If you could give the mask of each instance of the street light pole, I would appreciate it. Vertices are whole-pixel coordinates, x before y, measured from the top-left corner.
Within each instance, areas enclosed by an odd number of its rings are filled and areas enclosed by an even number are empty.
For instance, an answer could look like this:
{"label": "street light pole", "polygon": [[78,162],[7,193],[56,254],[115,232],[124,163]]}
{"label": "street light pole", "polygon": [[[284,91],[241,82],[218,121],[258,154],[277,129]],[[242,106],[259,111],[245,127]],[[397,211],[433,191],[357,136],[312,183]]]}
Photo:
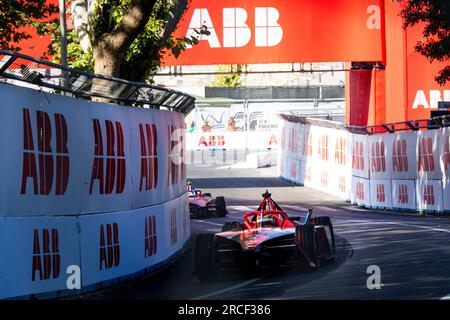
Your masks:
{"label": "street light pole", "polygon": [[[66,0],[59,0],[60,25],[60,43],[61,47],[60,49],[61,63],[64,67],[68,68],[67,51],[67,45],[66,24]],[[64,85],[68,85],[68,76],[66,72],[65,71],[63,76],[64,80]]]}

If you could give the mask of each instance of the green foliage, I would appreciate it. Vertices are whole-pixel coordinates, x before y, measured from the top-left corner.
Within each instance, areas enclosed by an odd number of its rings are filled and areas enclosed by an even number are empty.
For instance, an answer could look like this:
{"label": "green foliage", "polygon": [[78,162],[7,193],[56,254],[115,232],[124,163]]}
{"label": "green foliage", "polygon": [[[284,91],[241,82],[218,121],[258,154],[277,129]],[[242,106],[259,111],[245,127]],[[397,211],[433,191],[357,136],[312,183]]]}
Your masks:
{"label": "green foliage", "polygon": [[[89,48],[88,52],[84,52],[80,45],[80,41],[77,35],[75,30],[67,30],[67,58],[69,67],[93,73],[94,69],[94,61],[92,52],[92,48]],[[51,39],[51,43],[48,49],[48,54],[52,57],[54,62],[59,63],[61,62],[60,55],[60,31],[59,24],[54,28],[55,30],[52,34]]]}
{"label": "green foliage", "polygon": [[[402,0],[402,9],[400,14],[404,20],[404,28],[413,26],[419,23],[425,23],[423,31],[424,41],[418,41],[415,47],[416,51],[422,54],[431,62],[435,60],[442,62],[448,61],[450,56],[450,4],[449,0]],[[436,82],[443,86],[450,78],[450,66],[446,65],[435,78]]]}
{"label": "green foliage", "polygon": [[211,86],[216,87],[235,87],[243,85],[245,80],[242,76],[242,65],[233,65],[231,66],[218,66],[217,71],[219,74],[216,75],[214,79],[211,83]]}
{"label": "green foliage", "polygon": [[[174,1],[158,0],[153,9],[149,20],[145,27],[145,29],[132,43],[128,49],[121,64],[120,77],[128,80],[145,82],[153,82],[152,77],[160,66],[163,55],[169,50],[176,58],[188,45],[194,45],[198,42],[196,38],[178,38],[170,37],[164,42],[161,38],[166,24],[166,20],[175,3]],[[123,17],[125,12],[134,0],[98,0],[95,9],[95,14],[89,20],[88,31],[90,35],[91,43],[95,46],[100,37],[111,32],[120,22]],[[92,51],[84,53],[79,44],[79,40],[75,33],[71,31],[68,35],[68,58],[70,66],[88,71],[93,71],[94,61],[92,55]],[[50,53],[59,59],[59,39],[55,37],[52,44]],[[209,35],[209,31],[204,28],[197,33]]]}
{"label": "green foliage", "polygon": [[56,6],[48,4],[44,1],[40,0],[0,0],[0,48],[13,51],[19,51],[20,47],[18,44],[21,40],[30,38],[31,37],[27,30],[21,27],[28,26],[36,29],[39,35],[46,32],[46,25],[51,22],[53,14],[59,11]]}

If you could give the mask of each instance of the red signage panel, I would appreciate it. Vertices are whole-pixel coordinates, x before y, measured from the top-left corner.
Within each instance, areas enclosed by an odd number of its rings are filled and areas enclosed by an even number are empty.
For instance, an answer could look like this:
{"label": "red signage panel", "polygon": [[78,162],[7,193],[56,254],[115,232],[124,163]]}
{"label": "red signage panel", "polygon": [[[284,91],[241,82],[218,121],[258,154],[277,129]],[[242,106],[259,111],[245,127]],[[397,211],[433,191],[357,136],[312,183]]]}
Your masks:
{"label": "red signage panel", "polygon": [[[361,0],[357,1],[335,0],[312,1],[308,0],[257,0],[253,1],[233,0],[220,1],[216,0],[192,0],[174,36],[180,38],[193,35],[198,37],[199,43],[183,52],[177,59],[169,53],[164,59],[164,65],[198,65],[268,63],[345,61],[382,61],[382,4],[380,0]],[[210,34],[200,36],[196,33],[202,26],[206,26]]]}

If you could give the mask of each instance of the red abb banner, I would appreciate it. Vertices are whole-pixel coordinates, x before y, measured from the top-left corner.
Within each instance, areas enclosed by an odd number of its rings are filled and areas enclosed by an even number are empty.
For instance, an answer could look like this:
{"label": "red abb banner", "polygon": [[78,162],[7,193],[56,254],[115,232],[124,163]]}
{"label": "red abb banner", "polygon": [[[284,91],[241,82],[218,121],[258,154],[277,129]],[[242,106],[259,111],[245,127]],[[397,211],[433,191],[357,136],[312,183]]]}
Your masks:
{"label": "red abb banner", "polygon": [[[164,58],[164,65],[250,64],[257,63],[345,61],[382,61],[382,5],[380,0],[361,0],[357,1],[335,0],[321,1],[299,0],[257,0],[253,1],[231,0],[220,1],[202,0],[193,0],[173,36],[180,38],[195,36],[199,38],[199,44],[189,48],[176,59],[170,55]],[[205,25],[210,35],[200,35],[195,33]]]}

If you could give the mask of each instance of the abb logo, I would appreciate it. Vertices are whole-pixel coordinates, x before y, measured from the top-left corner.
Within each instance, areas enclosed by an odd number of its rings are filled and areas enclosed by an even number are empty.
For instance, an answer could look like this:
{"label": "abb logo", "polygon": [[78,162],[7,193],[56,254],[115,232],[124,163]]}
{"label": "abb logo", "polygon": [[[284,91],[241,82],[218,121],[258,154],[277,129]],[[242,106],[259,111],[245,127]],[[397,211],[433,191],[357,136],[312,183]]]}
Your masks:
{"label": "abb logo", "polygon": [[182,234],[184,240],[185,239],[186,239],[187,234],[188,230],[188,225],[190,217],[189,210],[189,202],[186,202],[185,204],[185,208],[183,216]]}
{"label": "abb logo", "polygon": [[[226,48],[232,48],[243,47],[250,43],[252,32],[247,22],[248,14],[246,10],[242,8],[223,8],[222,14],[223,20],[223,33],[222,46]],[[279,18],[279,12],[276,8],[270,7],[256,7],[254,13],[255,14],[254,43],[255,47],[272,47],[277,45],[282,41],[283,35],[283,30],[278,22]],[[209,13],[208,9],[204,8],[194,9],[187,32],[186,37],[196,37],[199,41],[206,40],[211,48],[221,48],[221,44],[218,37],[215,27]],[[209,35],[199,34],[198,30],[204,27],[208,27]]]}
{"label": "abb logo", "polygon": [[280,146],[281,151],[284,151],[285,149],[285,143],[286,143],[285,139],[285,135],[286,127],[283,127],[281,131]]}
{"label": "abb logo", "polygon": [[399,187],[398,198],[398,202],[401,204],[408,204],[409,201],[408,196],[408,186],[405,184],[400,184]]}
{"label": "abb logo", "polygon": [[376,199],[378,203],[385,203],[385,188],[384,184],[377,184],[376,187]]}
{"label": "abb logo", "polygon": [[431,185],[426,184],[423,188],[423,204],[426,205],[434,205],[435,203],[434,189],[433,185]]}
{"label": "abb logo", "polygon": [[450,135],[446,135],[444,138],[444,160],[443,158],[444,166],[444,171],[450,170]]}
{"label": "abb logo", "polygon": [[[139,191],[155,189],[157,187],[158,175],[157,143],[157,132],[155,124],[139,124],[140,137],[141,155],[141,165],[140,182]],[[145,179],[145,185],[143,184]]]}
{"label": "abb logo", "polygon": [[338,164],[346,166],[346,158],[347,154],[346,151],[347,141],[346,139],[341,137],[336,140],[335,149],[335,162]]}
{"label": "abb logo", "polygon": [[222,135],[221,135],[213,136],[215,135],[211,135],[207,137],[207,139],[203,136],[200,137],[199,141],[198,146],[212,147],[217,146],[224,146],[225,144],[225,137]]}
{"label": "abb logo", "polygon": [[290,132],[288,142],[288,151],[291,153],[296,153],[297,151],[297,141],[296,136],[297,138],[297,133],[295,129],[291,129]]}
{"label": "abb logo", "polygon": [[396,172],[407,172],[408,170],[408,163],[407,148],[407,144],[406,140],[402,139],[402,140],[393,141],[393,152],[392,156],[393,166],[393,171]]}
{"label": "abb logo", "polygon": [[328,135],[326,134],[319,136],[319,146],[318,151],[319,159],[326,161],[328,161],[329,157],[328,156]]}
{"label": "abb logo", "polygon": [[[110,224],[100,224],[100,241],[99,264],[99,268],[100,270],[113,268],[119,266],[120,262],[120,255],[119,232],[118,223],[114,223]],[[106,234],[104,233],[106,228]]]}
{"label": "abb logo", "polygon": [[344,193],[346,192],[346,180],[344,176],[339,176],[339,192]]}
{"label": "abb logo", "polygon": [[56,182],[54,190],[56,195],[64,195],[67,188],[69,177],[69,154],[67,146],[68,134],[67,123],[63,115],[54,113],[53,118],[55,133],[56,147],[54,151],[51,146],[52,140],[52,129],[50,117],[48,113],[40,111],[36,111],[36,129],[37,153],[35,149],[34,137],[29,108],[23,108],[23,156],[22,173],[21,194],[27,194],[27,180],[31,177],[33,184],[33,193],[36,195],[49,195],[52,189],[54,181]]}
{"label": "abb logo", "polygon": [[328,176],[327,171],[322,171],[321,174],[321,186],[326,188],[328,185]]}
{"label": "abb logo", "polygon": [[356,196],[357,200],[363,200],[365,199],[364,190],[364,183],[359,181],[357,181],[356,184]]}
{"label": "abb logo", "polygon": [[297,174],[297,168],[296,163],[292,161],[291,163],[290,170],[290,174],[291,178],[295,178]]}
{"label": "abb logo", "polygon": [[371,168],[373,172],[384,172],[387,170],[386,169],[385,147],[384,142],[374,142],[376,143],[372,143],[371,164]]}
{"label": "abb logo", "polygon": [[177,242],[177,213],[175,208],[172,208],[170,212],[171,223],[170,228],[171,242],[171,246],[175,245]]}
{"label": "abb logo", "polygon": [[428,172],[433,171],[435,170],[434,165],[433,147],[433,143],[432,138],[419,138],[418,141],[418,171],[421,172]]}
{"label": "abb logo", "polygon": [[359,141],[355,141],[353,144],[352,161],[352,167],[353,169],[363,171],[364,169],[364,149],[363,142]]}
{"label": "abb logo", "polygon": [[33,246],[32,273],[32,281],[41,280],[47,280],[51,278],[55,279],[59,278],[60,272],[60,261],[61,261],[59,249],[59,238],[57,229],[41,229],[43,230],[34,229]]}
{"label": "abb logo", "polygon": [[269,140],[269,145],[275,144],[276,146],[278,143],[278,142],[277,138],[275,134],[271,135],[271,136]]}
{"label": "abb logo", "polygon": [[115,185],[115,193],[122,193],[124,190],[126,174],[126,161],[124,151],[124,137],[121,123],[117,120],[114,125],[111,120],[105,120],[106,136],[106,156],[104,151],[102,130],[99,119],[93,119],[93,128],[95,140],[94,159],[91,176],[89,194],[93,194],[94,182],[98,179],[99,194],[109,194],[113,193]]}
{"label": "abb logo", "polygon": [[428,100],[424,90],[417,90],[416,95],[413,102],[412,109],[417,109],[419,106],[423,106],[424,109],[437,109],[438,107],[438,102],[443,101],[449,101],[450,99],[450,90],[429,90],[429,96],[428,94],[429,99]]}
{"label": "abb logo", "polygon": [[307,166],[306,168],[305,175],[305,182],[311,182],[312,180],[312,170],[311,166]]}
{"label": "abb logo", "polygon": [[156,255],[157,251],[157,242],[156,221],[156,216],[149,216],[145,218],[145,225],[144,246],[144,254],[145,258],[155,255]]}
{"label": "abb logo", "polygon": [[313,156],[312,155],[312,134],[309,132],[307,132],[304,137],[303,151],[303,155],[309,157]]}

